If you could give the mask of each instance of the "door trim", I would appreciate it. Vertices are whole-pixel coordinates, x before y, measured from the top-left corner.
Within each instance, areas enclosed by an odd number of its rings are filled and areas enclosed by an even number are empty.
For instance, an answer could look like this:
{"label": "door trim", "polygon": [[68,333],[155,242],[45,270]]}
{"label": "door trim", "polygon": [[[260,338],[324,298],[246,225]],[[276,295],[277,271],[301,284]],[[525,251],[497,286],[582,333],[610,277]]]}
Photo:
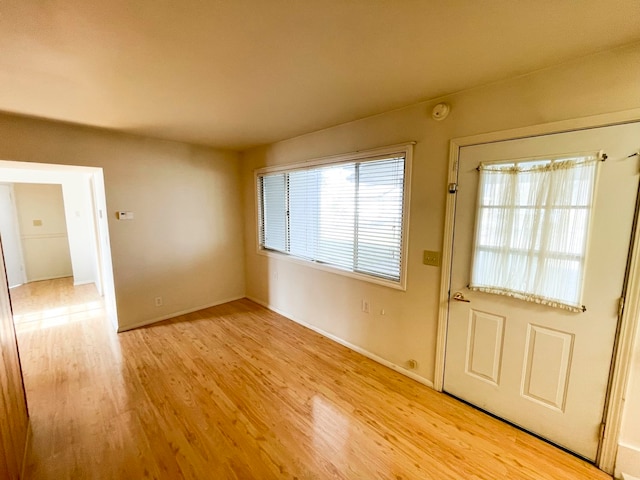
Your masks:
{"label": "door trim", "polygon": [[[630,259],[626,303],[619,326],[618,335],[614,344],[614,355],[605,409],[606,428],[600,443],[596,464],[599,468],[608,473],[613,473],[622,417],[623,397],[629,378],[629,370],[635,333],[639,322],[640,310],[640,227],[635,225],[633,234],[634,244],[630,246]],[[464,137],[455,138],[450,141],[447,184],[457,184],[459,155],[462,147],[552,134],[563,133],[635,122],[640,121],[640,108],[630,110],[586,117]],[[435,365],[434,370],[434,390],[443,391],[450,283],[453,253],[453,245],[456,199],[455,188],[453,193],[447,193],[442,259]]]}
{"label": "door trim", "polygon": [[[15,253],[18,255],[21,269],[21,281],[20,285],[27,283],[25,263],[24,262],[24,256],[22,246],[22,239],[17,211],[14,188],[14,182],[6,182],[0,182],[0,186],[4,186],[9,187],[11,208],[11,214],[14,225],[14,228],[17,236],[16,241],[17,248]],[[10,289],[11,285],[9,285]]]}

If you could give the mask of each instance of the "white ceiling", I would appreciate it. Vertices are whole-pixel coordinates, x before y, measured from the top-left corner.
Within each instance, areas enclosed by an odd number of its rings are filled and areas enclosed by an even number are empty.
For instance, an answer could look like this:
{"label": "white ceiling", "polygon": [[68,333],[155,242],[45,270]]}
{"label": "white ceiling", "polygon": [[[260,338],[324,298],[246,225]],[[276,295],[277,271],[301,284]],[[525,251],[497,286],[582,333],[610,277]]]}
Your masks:
{"label": "white ceiling", "polygon": [[6,0],[0,3],[0,110],[233,149],[268,143],[553,65],[581,56],[640,40],[640,0],[142,0]]}

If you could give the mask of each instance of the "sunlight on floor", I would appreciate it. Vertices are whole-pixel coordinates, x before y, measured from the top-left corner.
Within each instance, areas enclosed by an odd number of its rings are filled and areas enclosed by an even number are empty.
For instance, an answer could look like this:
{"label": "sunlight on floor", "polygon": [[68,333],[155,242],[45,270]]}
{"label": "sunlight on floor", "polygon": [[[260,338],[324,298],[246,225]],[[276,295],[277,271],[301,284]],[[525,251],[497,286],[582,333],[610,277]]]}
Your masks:
{"label": "sunlight on floor", "polygon": [[103,305],[101,301],[95,301],[82,304],[71,305],[67,307],[48,309],[23,315],[15,315],[14,320],[16,324],[16,329],[22,332],[37,329],[43,329],[76,322],[96,317],[103,314]]}
{"label": "sunlight on floor", "polygon": [[104,302],[98,293],[94,284],[90,284],[74,286],[72,277],[63,278],[29,283],[10,289],[14,316],[14,321],[17,331],[24,332],[49,328],[61,325],[73,323],[95,317],[104,313]]}

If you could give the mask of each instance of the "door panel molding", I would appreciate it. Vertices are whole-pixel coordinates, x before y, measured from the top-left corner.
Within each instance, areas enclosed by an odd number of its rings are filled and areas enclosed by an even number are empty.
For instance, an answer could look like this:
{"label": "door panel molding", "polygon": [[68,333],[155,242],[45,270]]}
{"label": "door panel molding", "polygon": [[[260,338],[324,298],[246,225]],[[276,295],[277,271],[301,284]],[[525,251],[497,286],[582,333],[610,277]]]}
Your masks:
{"label": "door panel molding", "polygon": [[[523,374],[520,395],[537,403],[559,411],[564,412],[574,339],[574,334],[559,331],[541,326],[528,324],[525,348],[526,356],[523,363]],[[538,374],[549,373],[549,363],[555,363],[555,385],[550,384]]]}
{"label": "door panel molding", "polygon": [[494,385],[499,387],[503,345],[505,317],[471,309],[470,313],[465,366],[466,373]]}
{"label": "door panel molding", "polygon": [[[629,275],[624,309],[620,320],[619,331],[614,347],[614,356],[605,412],[606,427],[600,445],[596,465],[605,472],[612,474],[613,472],[622,417],[624,393],[628,382],[631,358],[633,351],[634,337],[640,318],[640,230],[637,222],[634,227],[628,274]],[[466,146],[583,130],[639,122],[640,118],[640,108],[622,111],[507,130],[455,138],[450,141],[448,174],[447,183],[457,185],[458,179],[458,165],[461,148]],[[444,370],[448,321],[450,288],[452,268],[454,228],[456,201],[455,188],[449,188],[447,194],[444,231],[437,334],[436,343],[436,354],[433,385],[435,390],[442,391],[444,384]]]}

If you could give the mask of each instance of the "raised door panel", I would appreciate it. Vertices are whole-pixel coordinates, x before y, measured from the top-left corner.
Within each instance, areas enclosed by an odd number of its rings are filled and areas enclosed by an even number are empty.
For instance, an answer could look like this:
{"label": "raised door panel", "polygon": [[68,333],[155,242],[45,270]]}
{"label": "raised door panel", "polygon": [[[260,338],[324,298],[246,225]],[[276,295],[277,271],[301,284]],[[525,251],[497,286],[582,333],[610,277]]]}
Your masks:
{"label": "raised door panel", "polygon": [[498,386],[499,382],[503,345],[504,317],[471,309],[467,343],[466,366],[466,373],[482,380]]}
{"label": "raised door panel", "polygon": [[571,358],[575,334],[559,331],[534,325],[529,325],[525,349],[525,359],[523,369],[523,378],[521,390],[521,395],[525,398],[557,410],[564,412],[566,395],[571,364]]}

